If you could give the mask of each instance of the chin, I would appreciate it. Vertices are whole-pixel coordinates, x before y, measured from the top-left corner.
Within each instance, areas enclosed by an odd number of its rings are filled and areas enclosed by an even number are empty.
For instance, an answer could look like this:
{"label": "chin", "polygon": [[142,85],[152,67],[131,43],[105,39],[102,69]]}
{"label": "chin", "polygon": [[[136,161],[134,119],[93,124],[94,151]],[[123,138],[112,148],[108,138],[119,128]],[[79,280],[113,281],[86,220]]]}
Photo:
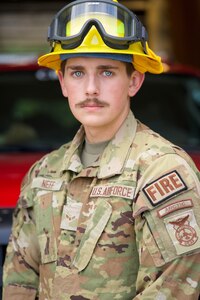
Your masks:
{"label": "chin", "polygon": [[94,116],[91,115],[86,117],[80,118],[78,119],[80,123],[84,126],[98,127],[105,126],[105,124],[106,120],[102,117],[104,116]]}

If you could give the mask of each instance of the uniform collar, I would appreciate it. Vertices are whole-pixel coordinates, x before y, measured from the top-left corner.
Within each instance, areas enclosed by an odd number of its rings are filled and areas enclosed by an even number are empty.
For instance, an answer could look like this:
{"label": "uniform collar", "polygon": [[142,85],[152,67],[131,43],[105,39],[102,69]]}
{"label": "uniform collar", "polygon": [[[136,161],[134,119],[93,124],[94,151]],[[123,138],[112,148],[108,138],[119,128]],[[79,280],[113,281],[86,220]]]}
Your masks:
{"label": "uniform collar", "polygon": [[[97,175],[98,178],[105,178],[122,173],[132,144],[135,136],[137,126],[137,122],[132,112],[130,111],[127,117],[118,131],[115,135],[113,139],[109,142],[102,155],[100,159],[99,164]],[[79,152],[79,148],[83,142],[85,137],[85,133],[82,125],[74,138],[69,149],[68,150],[64,159],[64,169],[70,170],[74,172],[78,173],[83,169],[80,159]]]}
{"label": "uniform collar", "polygon": [[126,160],[127,160],[131,145],[132,145],[134,137],[136,132],[137,124],[136,120],[132,112],[130,111],[127,117],[122,125],[114,137],[105,149],[100,161],[100,164],[98,173],[97,177],[99,178],[103,178],[110,177],[114,175],[121,174],[123,171],[125,164]]}

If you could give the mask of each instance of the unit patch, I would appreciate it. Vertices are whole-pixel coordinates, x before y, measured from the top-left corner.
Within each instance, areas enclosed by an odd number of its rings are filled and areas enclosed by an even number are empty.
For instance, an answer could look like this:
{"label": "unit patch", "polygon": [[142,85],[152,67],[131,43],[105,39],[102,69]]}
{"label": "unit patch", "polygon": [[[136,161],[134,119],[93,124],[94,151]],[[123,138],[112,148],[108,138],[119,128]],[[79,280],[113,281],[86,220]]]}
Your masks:
{"label": "unit patch", "polygon": [[192,210],[187,210],[189,211],[183,212],[172,217],[167,218],[164,220],[166,228],[176,250],[178,255],[181,254],[200,248],[200,229],[196,221],[196,219]]}
{"label": "unit patch", "polygon": [[165,200],[170,198],[174,195],[178,194],[182,191],[187,189],[187,187],[183,180],[177,171],[173,171],[167,174],[166,174],[152,182],[148,184],[143,188],[143,192],[144,192],[146,196],[153,206],[156,206]]}
{"label": "unit patch", "polygon": [[163,208],[157,211],[157,213],[159,217],[160,218],[161,218],[175,211],[186,208],[193,207],[193,203],[191,199],[188,199],[184,200],[178,201],[163,207]]}
{"label": "unit patch", "polygon": [[135,188],[130,186],[120,185],[96,185],[98,186],[94,186],[90,194],[90,197],[108,197],[112,196],[116,197],[120,197],[128,199],[133,199],[134,195]]}

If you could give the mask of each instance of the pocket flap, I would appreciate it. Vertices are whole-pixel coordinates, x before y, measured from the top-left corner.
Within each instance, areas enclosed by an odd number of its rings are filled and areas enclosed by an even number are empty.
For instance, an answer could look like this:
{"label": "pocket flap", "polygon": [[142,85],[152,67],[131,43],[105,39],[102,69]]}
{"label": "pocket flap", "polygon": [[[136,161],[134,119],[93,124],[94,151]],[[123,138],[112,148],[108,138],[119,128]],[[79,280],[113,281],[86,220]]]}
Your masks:
{"label": "pocket flap", "polygon": [[102,201],[95,210],[93,215],[88,224],[85,232],[82,238],[76,254],[73,261],[73,265],[80,271],[84,269],[86,267],[90,260],[94,251],[96,245],[109,219],[112,212],[112,206],[107,202],[103,200]]}
{"label": "pocket flap", "polygon": [[45,234],[45,233],[41,235],[40,234],[39,238],[38,238],[41,251],[41,259],[42,263],[49,263],[57,260],[57,247],[56,242],[54,236],[51,236],[51,234]]}
{"label": "pocket flap", "polygon": [[9,285],[5,287],[3,295],[3,298],[6,299],[12,300],[13,299],[22,300],[26,299],[33,300],[37,299],[36,296],[37,292],[36,289],[32,288],[33,287],[28,287],[13,285]]}
{"label": "pocket flap", "polygon": [[37,219],[36,221],[37,225],[37,231],[38,237],[41,253],[41,259],[42,263],[48,263],[56,260],[57,258],[57,248],[56,235],[54,221],[53,216],[53,212],[52,199],[53,195],[50,191],[49,193],[44,194],[39,197],[36,203],[37,203],[36,207],[35,207]]}

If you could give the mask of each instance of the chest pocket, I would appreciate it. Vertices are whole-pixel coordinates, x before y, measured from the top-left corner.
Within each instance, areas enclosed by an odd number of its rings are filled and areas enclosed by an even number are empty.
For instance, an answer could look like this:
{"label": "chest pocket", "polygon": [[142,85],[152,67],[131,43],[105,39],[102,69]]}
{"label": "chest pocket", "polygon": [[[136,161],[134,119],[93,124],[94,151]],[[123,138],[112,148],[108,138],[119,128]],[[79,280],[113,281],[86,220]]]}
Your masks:
{"label": "chest pocket", "polygon": [[38,236],[41,254],[41,259],[42,263],[46,263],[54,261],[57,259],[57,248],[56,237],[54,227],[53,217],[52,206],[52,200],[53,194],[52,192],[48,192],[44,194],[39,196],[38,195],[37,205],[36,207],[37,211],[36,216],[37,214],[37,220],[36,220]]}
{"label": "chest pocket", "polygon": [[82,271],[88,264],[91,258],[98,240],[107,224],[112,212],[112,208],[110,204],[108,202],[104,201],[97,206],[97,207],[94,212],[92,217],[88,223],[86,230],[81,240],[81,242],[78,248],[74,257],[73,264],[78,270],[78,271]]}
{"label": "chest pocket", "polygon": [[57,260],[57,237],[59,234],[58,228],[60,228],[60,212],[62,209],[65,199],[65,191],[63,188],[63,182],[60,178],[56,179],[38,177],[33,180],[32,185],[32,189],[36,189],[35,206],[36,214],[36,225],[39,243],[41,254],[41,260],[43,264],[48,263]]}

